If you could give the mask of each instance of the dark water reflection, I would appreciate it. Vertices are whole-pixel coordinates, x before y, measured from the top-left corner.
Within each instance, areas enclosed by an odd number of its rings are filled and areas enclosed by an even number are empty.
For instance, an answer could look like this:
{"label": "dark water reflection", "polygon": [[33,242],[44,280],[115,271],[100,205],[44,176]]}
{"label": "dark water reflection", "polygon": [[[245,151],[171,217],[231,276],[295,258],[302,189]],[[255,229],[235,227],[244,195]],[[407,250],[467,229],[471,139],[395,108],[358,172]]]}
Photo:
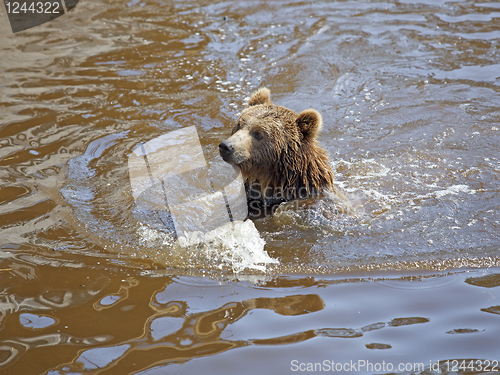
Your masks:
{"label": "dark water reflection", "polygon": [[[115,373],[159,374],[170,373],[290,373],[292,363],[362,360],[377,363],[425,363],[426,368],[441,360],[435,373],[446,373],[446,359],[498,360],[498,295],[500,180],[500,78],[499,47],[500,7],[497,3],[464,1],[223,2],[85,1],[67,15],[44,25],[15,35],[11,34],[4,9],[0,29],[0,283],[0,370],[18,374]],[[322,113],[325,125],[319,141],[330,153],[339,186],[359,205],[359,220],[324,220],[288,209],[254,222],[259,234],[246,233],[243,227],[231,240],[201,249],[181,250],[160,228],[142,223],[129,184],[127,160],[134,147],[170,131],[196,124],[207,161],[217,160],[219,140],[226,138],[236,115],[245,107],[245,98],[263,84],[271,89],[274,101],[297,111],[313,106]],[[260,244],[263,239],[265,252],[278,263],[263,264],[255,252],[245,252],[241,243]],[[413,373],[396,367],[392,373]]]}
{"label": "dark water reflection", "polygon": [[0,351],[3,366],[15,369],[15,373],[130,373],[151,374],[184,372],[191,373],[289,373],[299,363],[334,361],[340,363],[391,363],[395,369],[408,363],[423,364],[427,371],[432,364],[458,358],[496,360],[498,343],[497,332],[499,309],[495,302],[500,296],[495,286],[500,276],[493,271],[479,271],[418,274],[403,276],[394,273],[313,277],[282,276],[251,281],[219,281],[181,276],[154,277],[114,265],[112,260],[104,260],[93,266],[91,273],[86,269],[37,265],[38,278],[16,283],[3,272],[3,285],[9,285],[2,301],[3,315],[1,324],[2,340]]}

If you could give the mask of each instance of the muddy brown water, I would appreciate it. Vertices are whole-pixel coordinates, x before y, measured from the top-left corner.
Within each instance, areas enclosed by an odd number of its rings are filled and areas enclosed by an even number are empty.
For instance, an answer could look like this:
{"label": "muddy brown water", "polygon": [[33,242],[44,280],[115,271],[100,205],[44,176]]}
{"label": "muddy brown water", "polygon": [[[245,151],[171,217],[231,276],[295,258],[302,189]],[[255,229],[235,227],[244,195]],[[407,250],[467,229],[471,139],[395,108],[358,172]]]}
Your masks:
{"label": "muddy brown water", "polygon": [[[500,371],[500,188],[500,4],[487,2],[457,1],[228,2],[118,1],[81,0],[72,12],[44,25],[12,35],[4,8],[0,5],[0,261],[0,374],[281,374],[306,372],[429,374]],[[327,219],[289,209],[253,222],[257,231],[252,234],[242,226],[232,239],[184,250],[169,240],[161,229],[142,222],[132,195],[126,162],[135,146],[173,130],[195,125],[207,160],[217,159],[219,142],[230,134],[231,125],[253,91],[264,85],[271,89],[274,102],[299,111],[313,106],[322,113],[325,125],[319,141],[329,151],[338,185],[354,202],[359,202],[359,220]],[[242,250],[240,239],[246,244],[265,244],[261,252],[274,262],[263,263]]]}

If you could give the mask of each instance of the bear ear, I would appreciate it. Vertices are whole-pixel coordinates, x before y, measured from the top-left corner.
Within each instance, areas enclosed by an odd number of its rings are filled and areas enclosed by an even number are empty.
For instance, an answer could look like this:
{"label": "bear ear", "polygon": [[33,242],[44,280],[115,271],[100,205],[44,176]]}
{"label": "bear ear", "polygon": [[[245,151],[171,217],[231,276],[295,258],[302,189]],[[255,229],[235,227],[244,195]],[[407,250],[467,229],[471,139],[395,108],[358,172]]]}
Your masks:
{"label": "bear ear", "polygon": [[322,126],[322,119],[321,114],[316,110],[312,109],[308,109],[301,112],[297,118],[296,123],[299,129],[303,136],[303,140],[311,140],[315,139],[321,130]]}
{"label": "bear ear", "polygon": [[252,106],[264,104],[271,104],[270,94],[270,90],[266,88],[261,88],[252,95],[249,101],[249,106]]}

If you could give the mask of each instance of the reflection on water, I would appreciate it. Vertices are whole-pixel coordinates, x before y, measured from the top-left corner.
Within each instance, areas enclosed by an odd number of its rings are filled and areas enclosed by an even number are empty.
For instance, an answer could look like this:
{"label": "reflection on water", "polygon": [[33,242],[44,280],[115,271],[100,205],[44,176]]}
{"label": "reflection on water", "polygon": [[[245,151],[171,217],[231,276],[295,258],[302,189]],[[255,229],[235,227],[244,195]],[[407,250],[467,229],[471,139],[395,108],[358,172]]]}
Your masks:
{"label": "reflection on water", "polygon": [[[13,36],[4,12],[0,24],[0,114],[0,369],[13,373],[143,373],[289,373],[291,362],[358,361],[435,364],[445,373],[445,359],[498,360],[498,272],[499,260],[500,113],[498,48],[500,11],[497,3],[462,1],[248,2],[109,1],[105,4],[87,0],[63,17]],[[327,198],[308,210],[306,201],[274,215],[222,229],[200,245],[184,248],[165,229],[164,211],[142,212],[134,201],[127,162],[135,147],[173,131],[195,125],[205,158],[211,166],[219,163],[218,144],[230,134],[232,123],[252,91],[264,85],[272,89],[275,102],[297,111],[313,106],[322,113],[325,125],[319,141],[330,154],[338,186],[352,199],[357,218],[329,216]],[[394,369],[394,373],[411,373],[410,369]]]}
{"label": "reflection on water", "polygon": [[[196,126],[205,158],[210,162],[218,160],[217,145],[228,133],[235,115],[244,107],[244,98],[263,83],[274,90],[277,102],[299,111],[308,105],[320,109],[326,122],[320,141],[330,153],[339,186],[360,205],[361,221],[322,220],[308,214],[259,220],[254,223],[266,242],[266,251],[279,262],[273,272],[330,272],[340,270],[387,268],[415,269],[497,265],[498,233],[498,119],[497,34],[498,12],[487,4],[463,3],[360,3],[274,4],[265,9],[223,3],[209,4],[148,3],[108,4],[104,10],[89,1],[78,10],[43,27],[23,33],[23,38],[4,36],[2,44],[6,57],[1,150],[4,183],[0,195],[5,203],[0,221],[6,243],[25,243],[25,237],[42,246],[78,252],[94,245],[124,255],[151,256],[172,269],[186,268],[174,253],[162,259],[149,253],[148,242],[170,254],[174,241],[156,226],[143,227],[135,206],[126,163],[136,146],[182,128]],[[46,28],[60,30],[67,39],[46,33]],[[190,271],[200,270],[198,263]]]}
{"label": "reflection on water", "polygon": [[[499,307],[490,303],[500,297],[498,290],[489,284],[496,275],[479,271],[433,274],[408,277],[393,274],[338,277],[278,277],[260,281],[259,285],[234,280],[222,282],[183,277],[153,277],[136,274],[120,281],[115,276],[126,273],[128,268],[111,270],[109,283],[96,292],[91,283],[79,286],[81,294],[73,293],[78,286],[54,289],[53,294],[68,295],[66,308],[55,309],[48,299],[39,300],[39,305],[27,304],[30,295],[36,295],[36,281],[11,287],[8,291],[13,298],[2,305],[10,310],[1,322],[3,339],[0,345],[0,356],[3,366],[14,365],[24,374],[41,348],[59,347],[60,355],[42,361],[49,374],[70,373],[91,373],[98,369],[121,373],[172,373],[180,363],[191,373],[205,370],[211,373],[223,362],[231,364],[220,373],[253,373],[257,370],[267,373],[267,368],[287,373],[293,360],[320,362],[327,360],[347,362],[362,359],[376,363],[392,363],[395,367],[410,360],[425,364],[427,369],[431,363],[455,358],[461,352],[464,357],[497,359],[496,348]],[[275,358],[272,365],[266,362],[252,364],[251,372],[233,358],[251,358],[265,353]],[[103,271],[110,268],[113,260],[107,260],[94,268]],[[50,272],[53,267],[40,265],[41,272]],[[31,313],[25,311],[41,311],[45,305],[45,314]],[[80,280],[89,279],[79,270]],[[452,315],[443,315],[443,311],[453,311]],[[419,351],[407,351],[417,345]],[[63,267],[61,277],[69,271]]]}

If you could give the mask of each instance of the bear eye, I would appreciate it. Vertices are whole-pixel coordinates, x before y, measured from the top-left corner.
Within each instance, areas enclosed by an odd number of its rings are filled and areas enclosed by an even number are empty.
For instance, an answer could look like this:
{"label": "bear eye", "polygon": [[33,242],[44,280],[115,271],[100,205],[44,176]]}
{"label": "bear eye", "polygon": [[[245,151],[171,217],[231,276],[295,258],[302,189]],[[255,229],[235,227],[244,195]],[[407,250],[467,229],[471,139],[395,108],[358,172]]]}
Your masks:
{"label": "bear eye", "polygon": [[261,132],[257,131],[253,133],[253,136],[255,139],[260,141],[263,137],[263,134]]}

